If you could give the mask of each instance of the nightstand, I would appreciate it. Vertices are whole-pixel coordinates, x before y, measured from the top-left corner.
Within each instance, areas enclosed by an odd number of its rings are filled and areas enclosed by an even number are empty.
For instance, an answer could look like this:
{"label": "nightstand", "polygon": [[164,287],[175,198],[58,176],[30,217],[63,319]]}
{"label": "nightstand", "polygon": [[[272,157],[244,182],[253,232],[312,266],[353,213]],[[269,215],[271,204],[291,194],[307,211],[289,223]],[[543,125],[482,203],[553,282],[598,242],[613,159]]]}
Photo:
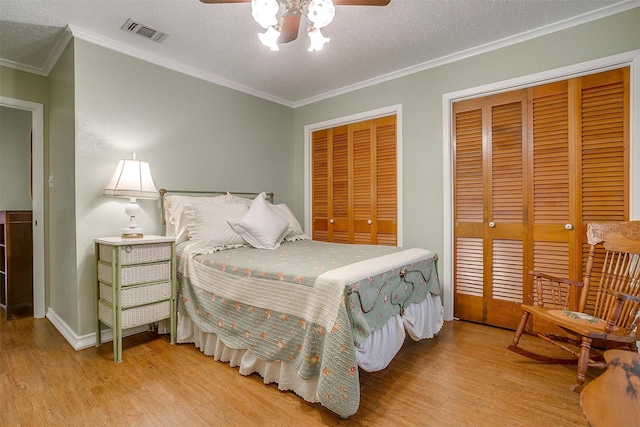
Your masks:
{"label": "nightstand", "polygon": [[96,338],[96,346],[101,345],[101,322],[113,329],[113,343],[114,361],[122,361],[122,333],[124,329],[153,323],[165,319],[170,319],[170,343],[175,344],[176,336],[176,276],[175,239],[161,236],[145,236],[141,238],[131,238],[111,237],[95,239],[96,287],[96,315],[97,319]]}

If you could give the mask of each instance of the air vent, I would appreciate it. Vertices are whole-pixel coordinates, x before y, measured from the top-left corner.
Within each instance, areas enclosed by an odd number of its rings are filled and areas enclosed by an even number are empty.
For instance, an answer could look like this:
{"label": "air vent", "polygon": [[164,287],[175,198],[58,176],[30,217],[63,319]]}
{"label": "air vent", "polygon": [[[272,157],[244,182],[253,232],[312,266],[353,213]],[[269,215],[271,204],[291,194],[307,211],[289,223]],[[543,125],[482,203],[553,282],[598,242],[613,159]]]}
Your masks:
{"label": "air vent", "polygon": [[122,29],[128,32],[130,32],[146,38],[159,43],[163,41],[168,37],[168,34],[159,31],[142,24],[136,22],[130,19],[129,18],[121,28]]}

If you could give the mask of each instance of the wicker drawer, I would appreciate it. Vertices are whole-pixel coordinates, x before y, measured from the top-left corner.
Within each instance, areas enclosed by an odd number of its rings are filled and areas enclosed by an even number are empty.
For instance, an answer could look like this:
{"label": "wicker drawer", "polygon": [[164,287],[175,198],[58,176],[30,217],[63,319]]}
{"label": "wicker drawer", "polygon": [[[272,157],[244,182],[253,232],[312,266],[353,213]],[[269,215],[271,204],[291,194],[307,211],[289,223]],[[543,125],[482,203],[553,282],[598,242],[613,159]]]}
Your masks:
{"label": "wicker drawer", "polygon": [[[138,244],[121,246],[115,247],[115,250],[120,252],[120,260],[122,265],[159,261],[171,259],[171,255],[172,243],[158,243],[156,244],[146,244],[142,245]],[[113,262],[112,255],[112,246],[99,244],[99,260],[109,263]]]}
{"label": "wicker drawer", "polygon": [[[170,317],[170,301],[162,301],[162,302],[121,310],[121,315],[120,326],[122,329],[154,322]],[[99,320],[113,328],[113,308],[102,301],[99,302]]]}
{"label": "wicker drawer", "polygon": [[[142,265],[138,265],[127,267],[123,266],[121,270],[120,285],[130,285],[140,283],[145,283],[159,281],[171,281],[171,261],[166,261],[153,264]],[[97,268],[99,281],[112,284],[113,268],[116,268],[111,264],[107,264],[99,263]]]}
{"label": "wicker drawer", "polygon": [[[172,286],[171,282],[163,282],[149,285],[135,286],[131,286],[123,288],[120,293],[120,303],[122,308],[126,308],[158,301],[167,300],[171,298]],[[101,282],[100,285],[100,298],[108,303],[113,304],[113,289],[111,285]]]}

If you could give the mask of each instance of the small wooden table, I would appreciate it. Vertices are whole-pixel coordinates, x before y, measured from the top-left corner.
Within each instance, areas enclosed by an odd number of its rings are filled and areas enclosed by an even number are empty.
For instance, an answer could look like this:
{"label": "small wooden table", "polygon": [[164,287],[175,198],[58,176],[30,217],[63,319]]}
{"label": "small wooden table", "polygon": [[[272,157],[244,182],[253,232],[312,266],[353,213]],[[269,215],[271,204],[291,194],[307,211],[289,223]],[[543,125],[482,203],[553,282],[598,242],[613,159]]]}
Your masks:
{"label": "small wooden table", "polygon": [[580,403],[586,418],[590,425],[594,427],[603,426],[640,426],[640,354],[631,351],[621,350],[609,350],[604,353],[604,357],[607,364],[607,370],[600,376],[588,384],[583,390],[580,397]]}

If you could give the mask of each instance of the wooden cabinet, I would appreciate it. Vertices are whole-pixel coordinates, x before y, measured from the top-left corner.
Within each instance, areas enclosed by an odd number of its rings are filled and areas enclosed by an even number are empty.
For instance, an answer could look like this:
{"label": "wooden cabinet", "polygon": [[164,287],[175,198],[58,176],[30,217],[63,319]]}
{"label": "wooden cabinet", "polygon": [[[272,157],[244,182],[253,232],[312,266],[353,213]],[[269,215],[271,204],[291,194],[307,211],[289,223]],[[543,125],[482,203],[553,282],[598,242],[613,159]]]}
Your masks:
{"label": "wooden cabinet", "polygon": [[170,324],[171,344],[175,343],[176,333],[176,274],[175,243],[174,239],[160,236],[146,236],[136,239],[116,237],[95,239],[96,277],[96,311],[97,315],[96,346],[101,345],[101,323],[111,327],[113,331],[114,361],[122,361],[122,336],[125,329],[154,323],[169,318]]}
{"label": "wooden cabinet", "polygon": [[29,316],[33,316],[33,248],[32,211],[0,211],[0,307],[4,308],[6,319]]}

